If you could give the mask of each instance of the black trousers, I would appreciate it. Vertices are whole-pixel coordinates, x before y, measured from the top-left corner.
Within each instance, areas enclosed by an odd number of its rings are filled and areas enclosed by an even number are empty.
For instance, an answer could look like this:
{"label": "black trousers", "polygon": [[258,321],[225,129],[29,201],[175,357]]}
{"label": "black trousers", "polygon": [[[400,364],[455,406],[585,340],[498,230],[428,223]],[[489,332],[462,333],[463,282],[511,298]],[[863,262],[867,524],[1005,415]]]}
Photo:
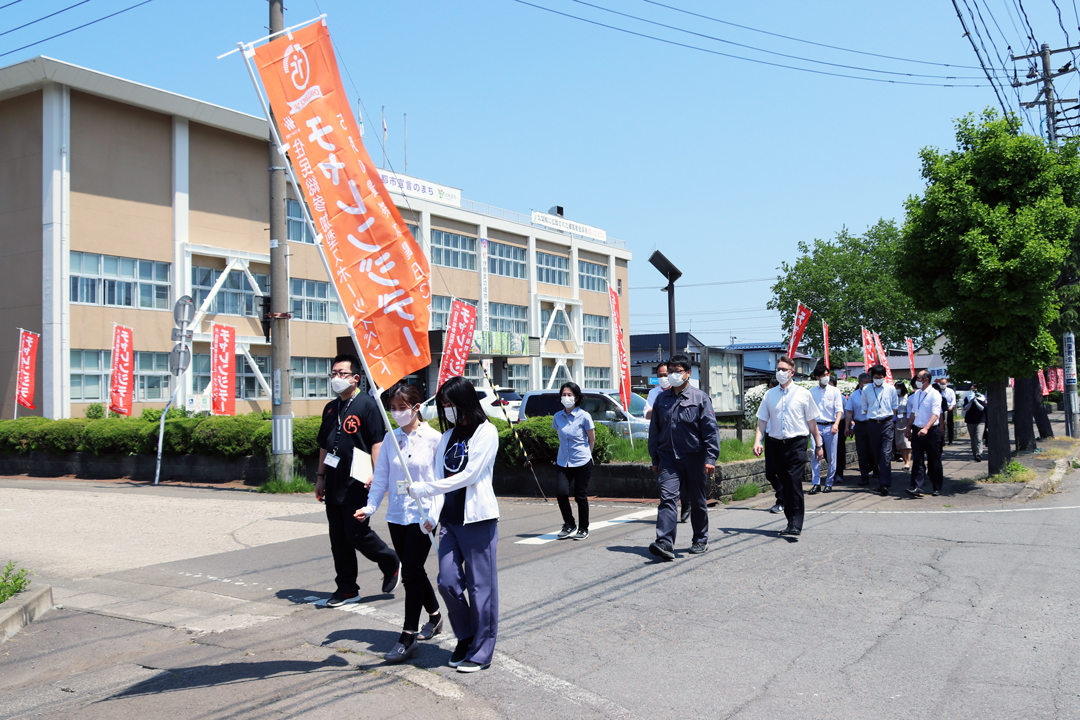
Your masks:
{"label": "black trousers", "polygon": [[326,512],[328,520],[331,549],[335,566],[337,591],[347,594],[359,594],[359,587],[357,583],[358,566],[356,556],[357,550],[368,560],[376,563],[384,575],[397,571],[399,563],[397,554],[371,529],[369,519],[362,522],[355,519],[354,512],[367,504],[367,491],[361,482],[352,482],[346,491],[344,500],[341,504],[326,502]]}
{"label": "black trousers", "polygon": [[773,463],[781,486],[784,511],[790,528],[802,530],[804,515],[804,504],[803,483],[807,458],[808,435],[784,440],[773,439],[765,446],[765,453],[772,453],[774,457]]}
{"label": "black trousers", "polygon": [[401,562],[401,579],[405,594],[405,618],[402,630],[409,632],[418,632],[421,610],[425,609],[430,615],[438,612],[440,608],[437,596],[424,568],[432,543],[430,537],[424,533],[419,524],[402,525],[388,522],[388,528],[394,548]]}
{"label": "black trousers", "polygon": [[948,410],[945,415],[947,431],[947,441],[949,445],[953,444],[955,436],[954,426],[955,420],[955,414],[953,410]]}
{"label": "black trousers", "polygon": [[878,469],[881,486],[887,488],[891,487],[891,467],[894,438],[894,421],[890,418],[883,422],[877,422],[873,420],[866,421],[867,439],[871,466]]}
{"label": "black trousers", "polygon": [[770,452],[770,444],[779,442],[767,435],[763,439],[764,456],[765,464],[765,474],[774,491],[776,504],[783,506],[783,491],[775,465],[776,461],[776,452]]}
{"label": "black trousers", "polygon": [[[575,526],[582,530],[587,531],[589,526],[589,509],[587,493],[594,462],[590,459],[585,465],[574,467],[567,467],[557,466],[557,500],[565,525]],[[574,482],[574,495],[578,508],[579,520],[576,524],[569,499],[571,482]]]}
{"label": "black trousers", "polygon": [[854,434],[856,443],[856,448],[861,481],[864,485],[869,483],[869,477],[873,467],[867,427],[867,421],[855,422]]}
{"label": "black trousers", "polygon": [[[922,428],[912,427],[911,441],[912,449],[912,480],[913,486],[921,491],[924,487],[928,475],[934,491],[940,492],[943,488],[943,470],[941,458],[941,428],[940,423],[929,429],[926,435],[921,437],[918,433]],[[923,463],[925,456],[925,470]]]}
{"label": "black trousers", "polygon": [[846,467],[846,451],[847,429],[847,423],[841,420],[837,444],[837,452],[836,471],[834,483],[839,483],[843,481],[844,477],[844,470]]}

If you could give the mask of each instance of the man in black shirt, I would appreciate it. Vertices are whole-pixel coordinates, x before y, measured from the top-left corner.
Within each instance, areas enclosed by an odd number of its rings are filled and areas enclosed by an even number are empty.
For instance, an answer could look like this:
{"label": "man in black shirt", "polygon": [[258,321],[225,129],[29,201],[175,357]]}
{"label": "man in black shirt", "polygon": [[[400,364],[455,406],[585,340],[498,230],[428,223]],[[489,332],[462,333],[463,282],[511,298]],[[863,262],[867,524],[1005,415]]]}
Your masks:
{"label": "man in black shirt", "polygon": [[355,512],[366,505],[372,477],[357,479],[352,476],[354,452],[370,453],[373,468],[386,430],[382,410],[371,396],[358,390],[360,361],[353,355],[340,355],[334,358],[331,375],[332,390],[340,396],[325,406],[318,438],[320,462],[315,489],[316,499],[325,502],[332,551],[335,567],[337,589],[327,602],[327,606],[336,607],[359,598],[356,551],[377,564],[384,575],[382,593],[390,593],[396,588],[399,578],[399,558],[370,527],[368,520],[360,521],[354,517]]}

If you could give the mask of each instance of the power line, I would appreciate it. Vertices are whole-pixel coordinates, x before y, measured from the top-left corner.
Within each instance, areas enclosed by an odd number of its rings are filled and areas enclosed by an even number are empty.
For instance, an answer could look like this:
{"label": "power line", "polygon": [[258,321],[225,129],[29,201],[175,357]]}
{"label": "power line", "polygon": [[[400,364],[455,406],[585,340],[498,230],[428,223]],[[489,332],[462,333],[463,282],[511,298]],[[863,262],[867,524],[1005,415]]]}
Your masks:
{"label": "power line", "polygon": [[75,4],[52,13],[48,15],[43,16],[19,26],[2,32],[0,32],[0,37],[24,28],[28,27],[37,23],[55,16],[79,6],[85,4],[91,0],[82,0]]}
{"label": "power line", "polygon": [[979,78],[919,74],[882,70],[830,62],[772,51],[750,45],[744,44],[662,23],[590,3],[585,0],[571,0],[572,2],[606,12],[652,25],[746,49],[752,50],[780,57],[850,70],[900,76],[939,79],[977,79]]}
{"label": "power line", "polygon": [[983,68],[994,92],[1003,111],[1005,120],[1011,124],[1009,113],[988,69],[979,52],[979,50],[967,27],[965,20],[955,0],[951,1],[963,28],[965,35],[969,40],[980,64]]}
{"label": "power line", "polygon": [[0,10],[1,10],[16,4],[22,1],[23,0],[13,0],[12,2],[8,2],[8,3],[1,6],[0,5]]}
{"label": "power line", "polygon": [[[757,307],[714,311],[697,311],[690,313],[695,317],[705,315],[730,314],[749,312],[760,312],[769,310],[768,307]],[[638,317],[668,317],[668,313],[637,313],[631,310],[631,315]]]}
{"label": "power line", "polygon": [[968,88],[986,87],[980,84],[930,83],[866,77],[805,68],[735,55],[658,37],[603,23],[542,6],[523,0],[513,0],[514,2],[578,21],[630,35],[674,46],[698,51],[713,55],[735,59],[758,64],[814,74],[888,84],[933,87]]}
{"label": "power line", "polygon": [[[766,277],[744,280],[726,281],[721,281],[690,284],[681,284],[677,286],[680,288],[712,286],[740,284],[777,280],[776,277]],[[667,286],[636,286],[627,288],[630,290],[662,289]]]}
{"label": "power line", "polygon": [[154,0],[144,0],[136,4],[86,23],[43,39],[0,54],[0,58],[29,48],[85,28],[129,11],[149,3]]}

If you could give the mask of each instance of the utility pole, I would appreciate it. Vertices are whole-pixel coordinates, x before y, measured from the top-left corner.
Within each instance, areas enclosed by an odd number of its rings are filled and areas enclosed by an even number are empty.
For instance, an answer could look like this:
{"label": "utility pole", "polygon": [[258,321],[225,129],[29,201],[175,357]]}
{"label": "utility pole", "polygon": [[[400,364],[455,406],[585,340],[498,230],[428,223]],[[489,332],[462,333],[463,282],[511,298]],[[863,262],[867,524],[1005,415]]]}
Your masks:
{"label": "utility pole", "polygon": [[[291,357],[289,320],[290,316],[286,212],[286,157],[281,154],[272,139],[269,144],[270,241],[270,305],[269,310],[272,380],[272,459],[271,476],[290,481],[293,475],[293,415],[291,403]],[[284,30],[283,5],[282,0],[269,0],[269,29],[272,34]]]}

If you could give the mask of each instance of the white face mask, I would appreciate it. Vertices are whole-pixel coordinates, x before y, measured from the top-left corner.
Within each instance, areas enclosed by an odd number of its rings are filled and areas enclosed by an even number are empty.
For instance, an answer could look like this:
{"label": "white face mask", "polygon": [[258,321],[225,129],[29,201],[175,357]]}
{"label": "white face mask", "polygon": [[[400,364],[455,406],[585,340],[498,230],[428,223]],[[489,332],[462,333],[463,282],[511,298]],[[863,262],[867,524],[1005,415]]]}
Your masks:
{"label": "white face mask", "polygon": [[667,390],[671,385],[671,381],[668,376],[659,376],[658,381],[661,388]]}
{"label": "white face mask", "polygon": [[561,398],[562,405],[566,408],[569,409],[576,405],[576,400],[574,396],[570,396],[563,395]]}
{"label": "white face mask", "polygon": [[786,371],[776,370],[776,378],[780,385],[786,385],[791,379],[791,373]]}
{"label": "white face mask", "polygon": [[398,425],[402,427],[407,426],[412,421],[415,416],[415,412],[412,408],[408,410],[391,410],[391,416]]}
{"label": "white face mask", "polygon": [[457,419],[456,408],[452,407],[444,407],[443,412],[446,419],[450,424],[457,424]]}
{"label": "white face mask", "polygon": [[674,372],[669,374],[668,379],[670,385],[675,386],[679,386],[683,385],[686,380],[686,377],[684,373]]}
{"label": "white face mask", "polygon": [[350,378],[333,377],[331,380],[331,387],[334,393],[339,395],[347,391],[352,383]]}
{"label": "white face mask", "polygon": [[882,387],[882,386],[884,382],[884,378],[874,378],[873,382],[876,387]]}
{"label": "white face mask", "polygon": [[830,380],[829,376],[821,376],[823,377],[819,378],[819,382],[822,387],[828,386],[830,382]]}

